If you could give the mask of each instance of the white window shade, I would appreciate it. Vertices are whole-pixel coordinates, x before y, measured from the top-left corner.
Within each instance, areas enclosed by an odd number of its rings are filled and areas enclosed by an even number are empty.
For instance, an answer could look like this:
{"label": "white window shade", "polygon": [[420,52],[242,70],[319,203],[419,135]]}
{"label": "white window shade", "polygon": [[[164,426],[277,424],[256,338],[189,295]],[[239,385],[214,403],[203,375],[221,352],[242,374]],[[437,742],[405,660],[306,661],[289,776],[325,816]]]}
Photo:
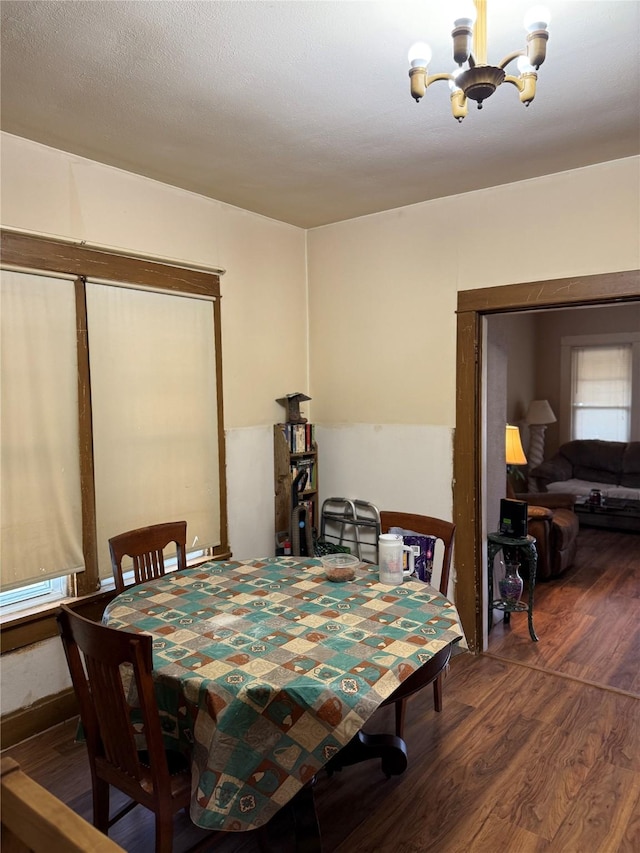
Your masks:
{"label": "white window shade", "polygon": [[203,548],[220,544],[220,520],[215,345],[212,301],[133,289],[87,281],[87,303],[92,401],[99,576],[112,577],[107,541],[113,535],[142,526],[173,520],[187,520],[187,546]]}
{"label": "white window shade", "polygon": [[630,437],[632,373],[632,345],[622,345],[575,347],[572,351],[572,438],[597,438],[605,440],[628,441]]}
{"label": "white window shade", "polygon": [[83,569],[81,492],[80,488],[75,297],[73,281],[3,270],[0,288],[1,380],[1,494],[0,498],[1,538],[0,553],[2,590],[15,588],[37,581],[66,575]]}

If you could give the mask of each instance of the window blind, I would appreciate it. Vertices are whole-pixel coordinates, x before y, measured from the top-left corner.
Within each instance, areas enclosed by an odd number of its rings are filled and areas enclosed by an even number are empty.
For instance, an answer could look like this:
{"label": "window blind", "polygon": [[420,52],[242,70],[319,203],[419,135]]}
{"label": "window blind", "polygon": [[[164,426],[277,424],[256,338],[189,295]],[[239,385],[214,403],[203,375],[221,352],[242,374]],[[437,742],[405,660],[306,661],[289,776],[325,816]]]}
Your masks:
{"label": "window blind", "polygon": [[572,438],[577,439],[598,439],[618,441],[628,441],[630,435],[631,413],[632,365],[632,346],[628,344],[617,345],[574,347],[572,353]]}
{"label": "window blind", "polygon": [[92,401],[99,576],[111,577],[108,538],[129,529],[165,521],[186,519],[188,546],[202,548],[220,544],[220,518],[215,346],[212,302],[197,298],[131,289],[120,283],[114,285],[88,280],[86,286]]}
{"label": "window blind", "polygon": [[1,584],[3,591],[37,581],[66,575],[83,569],[81,495],[80,488],[75,298],[73,281],[33,274],[3,270],[0,281],[0,428],[1,460],[0,515],[1,537],[0,548]]}

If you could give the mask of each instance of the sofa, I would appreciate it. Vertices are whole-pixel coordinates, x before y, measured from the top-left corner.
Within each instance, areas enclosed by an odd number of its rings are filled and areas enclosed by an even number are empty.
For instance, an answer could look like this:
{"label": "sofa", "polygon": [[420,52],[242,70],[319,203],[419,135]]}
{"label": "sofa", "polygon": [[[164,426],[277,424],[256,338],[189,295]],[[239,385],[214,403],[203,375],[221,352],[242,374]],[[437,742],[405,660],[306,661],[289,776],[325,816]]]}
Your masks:
{"label": "sofa", "polygon": [[640,500],[640,442],[619,442],[591,439],[587,440],[574,440],[563,444],[552,458],[529,471],[529,479],[535,482],[535,488],[542,492],[559,492],[572,494],[579,498],[586,498],[592,489],[599,489],[604,497]]}

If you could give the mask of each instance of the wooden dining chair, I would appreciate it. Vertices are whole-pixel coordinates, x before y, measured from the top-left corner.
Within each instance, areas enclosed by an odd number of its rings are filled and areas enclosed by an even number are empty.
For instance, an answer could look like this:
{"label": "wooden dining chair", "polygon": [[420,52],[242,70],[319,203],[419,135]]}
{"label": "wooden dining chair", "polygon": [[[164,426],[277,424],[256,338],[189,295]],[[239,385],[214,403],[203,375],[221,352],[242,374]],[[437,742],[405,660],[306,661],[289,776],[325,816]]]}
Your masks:
{"label": "wooden dining chair", "polygon": [[[62,641],[79,707],[91,772],[93,796],[93,824],[106,835],[113,824],[140,803],[155,813],[155,853],[171,853],[173,837],[173,815],[181,809],[188,809],[191,796],[191,775],[186,758],[177,752],[165,752],[161,726],[152,677],[152,636],[107,627],[82,617],[62,604],[57,620]],[[124,663],[131,666],[144,728],[145,749],[138,751],[134,728],[120,670]],[[132,801],[109,818],[109,788],[110,784],[125,793]]]}
{"label": "wooden dining chair", "polygon": [[[442,542],[444,548],[440,575],[439,592],[446,597],[448,588],[454,540],[456,527],[454,523],[436,518],[418,514],[388,511],[380,511],[381,531],[386,534],[391,527],[396,527],[414,532],[418,534],[431,536]],[[395,704],[396,735],[401,738],[403,734],[407,698],[397,699],[390,698],[382,704]],[[437,712],[442,711],[442,682],[443,674],[442,669],[434,678],[433,682],[434,696],[434,707]]]}
{"label": "wooden dining chair", "polygon": [[8,756],[0,759],[0,789],[2,805],[0,835],[2,842],[2,850],[8,853],[69,853],[81,851],[91,851],[95,853],[124,853],[124,849],[99,831],[62,801],[23,772],[17,762]]}
{"label": "wooden dining chair", "polygon": [[109,539],[109,546],[114,578],[117,591],[122,592],[125,588],[122,567],[122,561],[125,556],[133,558],[134,585],[163,576],[165,572],[164,548],[174,542],[177,549],[177,569],[181,570],[186,568],[186,521],[177,521],[157,524],[136,529],[122,533]]}

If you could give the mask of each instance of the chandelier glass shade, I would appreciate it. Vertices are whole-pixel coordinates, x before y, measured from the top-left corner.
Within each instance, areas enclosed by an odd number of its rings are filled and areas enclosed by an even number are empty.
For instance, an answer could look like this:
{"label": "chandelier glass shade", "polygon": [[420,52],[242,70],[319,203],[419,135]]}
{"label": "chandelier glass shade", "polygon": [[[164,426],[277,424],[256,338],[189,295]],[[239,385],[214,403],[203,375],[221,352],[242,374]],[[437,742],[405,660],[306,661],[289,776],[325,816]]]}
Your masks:
{"label": "chandelier glass shade", "polygon": [[[463,0],[451,34],[453,43],[453,58],[457,68],[451,73],[428,74],[432,53],[431,48],[424,42],[416,42],[409,51],[411,96],[418,102],[424,96],[429,85],[440,80],[448,80],[451,91],[451,104],[453,116],[460,122],[467,115],[469,99],[475,101],[479,110],[487,98],[491,96],[502,83],[507,82],[515,86],[519,93],[520,101],[527,107],[535,97],[538,69],[545,60],[548,37],[549,11],[543,6],[535,6],[526,13],[524,23],[527,32],[525,48],[508,54],[496,67],[487,63],[487,51],[486,0]],[[517,63],[518,76],[507,74],[505,69],[514,59]]]}

